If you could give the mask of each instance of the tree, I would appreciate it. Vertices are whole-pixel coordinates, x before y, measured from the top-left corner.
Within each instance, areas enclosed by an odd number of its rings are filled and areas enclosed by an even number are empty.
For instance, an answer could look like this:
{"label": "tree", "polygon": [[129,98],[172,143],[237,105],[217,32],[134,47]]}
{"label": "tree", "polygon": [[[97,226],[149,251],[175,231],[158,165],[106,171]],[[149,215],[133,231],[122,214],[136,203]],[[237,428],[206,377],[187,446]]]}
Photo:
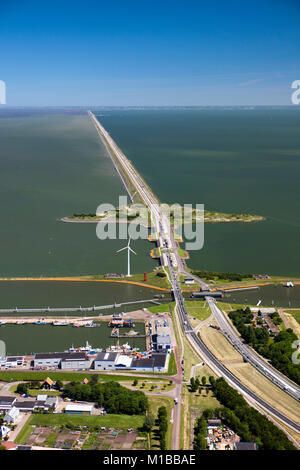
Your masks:
{"label": "tree", "polygon": [[147,432],[151,432],[152,429],[155,423],[155,419],[153,415],[150,413],[148,413],[145,417],[144,423],[143,426],[143,430],[145,430]]}
{"label": "tree", "polygon": [[16,392],[20,394],[27,394],[29,386],[29,384],[27,383],[19,383],[17,387]]}
{"label": "tree", "polygon": [[63,387],[63,382],[61,380],[57,380],[55,386],[55,387],[57,390],[61,390]]}
{"label": "tree", "polygon": [[205,386],[206,386],[206,377],[204,376],[202,376],[201,381],[202,385]]}
{"label": "tree", "polygon": [[139,385],[138,384],[138,380],[136,379],[135,378],[132,385],[135,386]]}
{"label": "tree", "polygon": [[97,374],[93,374],[92,376],[91,374],[90,381],[90,385],[96,385],[98,382],[98,376]]}

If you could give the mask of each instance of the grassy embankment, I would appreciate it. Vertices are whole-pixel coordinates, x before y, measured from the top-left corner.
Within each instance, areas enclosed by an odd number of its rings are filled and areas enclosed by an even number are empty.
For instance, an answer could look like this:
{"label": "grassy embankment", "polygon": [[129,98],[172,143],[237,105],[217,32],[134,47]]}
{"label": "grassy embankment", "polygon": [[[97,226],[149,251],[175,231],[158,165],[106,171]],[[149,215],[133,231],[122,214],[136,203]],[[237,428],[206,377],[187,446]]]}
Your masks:
{"label": "grassy embankment", "polygon": [[250,389],[267,402],[293,420],[300,423],[300,409],[298,402],[284,392],[271,382],[259,372],[249,363],[244,363],[242,357],[233,347],[225,337],[218,331],[208,327],[202,327],[200,332],[201,338],[207,346],[220,361],[224,363],[229,370],[240,380],[247,385]]}

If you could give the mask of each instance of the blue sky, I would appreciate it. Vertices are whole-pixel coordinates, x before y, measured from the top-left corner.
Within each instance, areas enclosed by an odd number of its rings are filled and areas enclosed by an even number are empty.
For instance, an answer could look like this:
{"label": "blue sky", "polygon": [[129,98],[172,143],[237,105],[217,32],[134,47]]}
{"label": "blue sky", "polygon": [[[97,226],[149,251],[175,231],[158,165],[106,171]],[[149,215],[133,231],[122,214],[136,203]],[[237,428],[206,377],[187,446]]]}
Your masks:
{"label": "blue sky", "polygon": [[72,1],[0,0],[0,79],[7,83],[7,105],[35,106],[52,105],[218,105],[291,105],[291,82],[300,78],[300,0],[275,0],[155,1],[106,1],[100,0]]}

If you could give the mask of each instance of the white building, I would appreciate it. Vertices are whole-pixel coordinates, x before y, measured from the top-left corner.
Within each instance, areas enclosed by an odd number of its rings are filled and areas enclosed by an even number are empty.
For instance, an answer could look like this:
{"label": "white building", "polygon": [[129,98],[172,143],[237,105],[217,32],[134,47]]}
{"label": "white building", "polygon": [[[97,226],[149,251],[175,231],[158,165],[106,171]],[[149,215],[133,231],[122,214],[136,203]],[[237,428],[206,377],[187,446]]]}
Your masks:
{"label": "white building", "polygon": [[91,415],[94,407],[92,406],[94,405],[87,405],[75,404],[71,404],[66,406],[65,411],[66,414],[88,415]]}
{"label": "white building", "polygon": [[94,361],[94,369],[97,370],[109,370],[113,368],[117,359],[120,353],[116,352],[104,352],[106,351],[98,353]]}
{"label": "white building", "polygon": [[195,283],[193,282],[195,282],[193,278],[185,278],[184,281],[185,284],[190,285]]}
{"label": "white building", "polygon": [[19,415],[19,409],[14,406],[5,414],[4,418],[4,422],[11,423],[9,424],[14,424],[16,421]]}
{"label": "white building", "polygon": [[125,368],[130,368],[132,363],[132,358],[129,356],[123,355],[119,355],[116,361],[114,366],[118,369]]}

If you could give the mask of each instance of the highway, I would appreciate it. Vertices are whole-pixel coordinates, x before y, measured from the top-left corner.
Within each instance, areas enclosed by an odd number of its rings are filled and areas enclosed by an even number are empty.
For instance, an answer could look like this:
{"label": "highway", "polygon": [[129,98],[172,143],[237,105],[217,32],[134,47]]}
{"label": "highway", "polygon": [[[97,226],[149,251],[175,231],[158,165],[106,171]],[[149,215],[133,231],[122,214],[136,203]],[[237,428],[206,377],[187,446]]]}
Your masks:
{"label": "highway", "polygon": [[[249,401],[253,402],[282,422],[298,432],[300,432],[300,425],[291,420],[278,411],[254,393],[235,377],[208,349],[193,329],[184,305],[184,301],[175,269],[176,266],[179,272],[185,273],[182,261],[178,253],[177,245],[174,239],[169,221],[160,207],[157,199],[133,166],[118,147],[108,133],[99,122],[93,114],[89,111],[89,115],[104,142],[113,152],[142,199],[149,210],[155,228],[155,232],[159,234],[162,246],[164,247],[175,301],[179,318],[183,332],[191,345],[196,351],[214,371],[218,376],[222,376],[234,387]],[[174,449],[179,449],[180,435],[180,419],[177,412],[174,418],[173,430],[175,434],[174,443]],[[171,256],[173,251],[176,260],[174,263],[174,256]],[[180,393],[178,400],[181,400],[181,388]],[[204,288],[207,285],[203,283]]]}
{"label": "highway", "polygon": [[215,300],[211,297],[205,297],[210,307],[214,317],[217,321],[222,331],[226,337],[244,358],[248,362],[255,367],[272,382],[294,398],[300,401],[300,388],[294,383],[284,376],[274,368],[265,360],[257,354],[254,350],[244,343],[230,323],[223,312],[219,308],[216,304]]}

